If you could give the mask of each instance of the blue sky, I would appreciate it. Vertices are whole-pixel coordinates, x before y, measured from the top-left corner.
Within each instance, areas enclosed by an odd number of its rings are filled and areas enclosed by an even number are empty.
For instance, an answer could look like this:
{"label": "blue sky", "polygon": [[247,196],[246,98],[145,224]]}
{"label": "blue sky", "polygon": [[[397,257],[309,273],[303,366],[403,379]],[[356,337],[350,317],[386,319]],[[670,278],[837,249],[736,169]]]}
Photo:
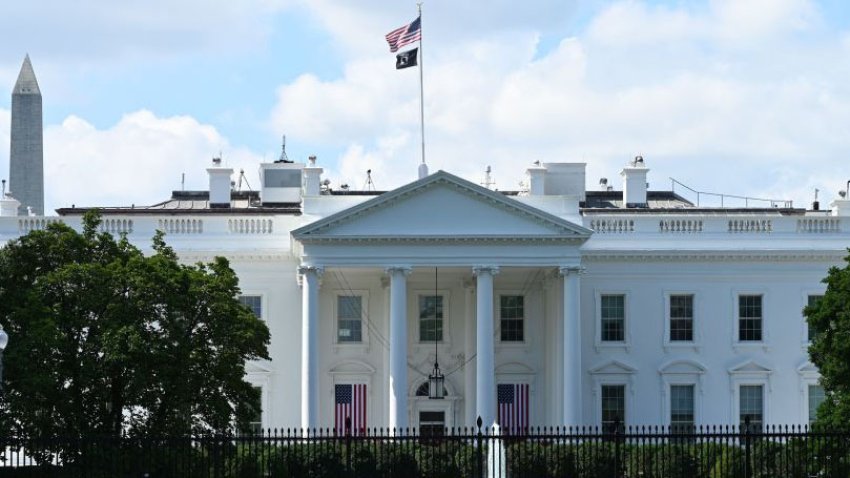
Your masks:
{"label": "blue sky", "polygon": [[[431,0],[423,3],[426,127],[429,165],[478,181],[485,167],[492,165],[499,188],[515,190],[530,162],[587,161],[589,188],[603,175],[618,185],[618,170],[636,153],[646,157],[652,189],[668,189],[670,176],[704,191],[793,199],[798,207],[810,202],[815,187],[826,203],[850,176],[850,145],[850,5],[840,0],[578,1],[468,1]],[[30,54],[44,95],[47,206],[148,204],[166,198],[185,171],[188,188],[204,188],[208,159],[221,151],[226,162],[255,179],[258,162],[278,157],[280,135],[286,133],[291,160],[317,154],[333,185],[361,186],[370,168],[380,189],[395,187],[415,178],[418,155],[418,86],[416,69],[397,71],[382,35],[415,18],[416,2],[317,0],[163,1],[45,0],[0,3],[0,88],[10,92],[25,52]],[[8,175],[8,95],[0,95],[0,178]]]}

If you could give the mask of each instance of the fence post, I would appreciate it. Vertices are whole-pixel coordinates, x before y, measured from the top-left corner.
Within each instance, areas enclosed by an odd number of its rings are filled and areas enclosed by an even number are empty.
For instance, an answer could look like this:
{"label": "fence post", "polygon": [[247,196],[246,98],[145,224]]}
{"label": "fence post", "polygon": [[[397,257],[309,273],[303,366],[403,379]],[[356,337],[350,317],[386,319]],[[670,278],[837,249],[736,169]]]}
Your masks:
{"label": "fence post", "polygon": [[483,437],[482,430],[483,419],[479,416],[476,423],[477,424],[476,447],[476,453],[478,469],[478,478],[484,478],[485,475],[484,468]]}
{"label": "fence post", "polygon": [[345,436],[346,458],[346,469],[349,476],[354,477],[354,471],[352,465],[352,458],[351,447],[352,443],[351,422],[351,418],[346,416],[345,423]]}
{"label": "fence post", "polygon": [[752,478],[751,459],[751,432],[750,425],[751,421],[749,416],[746,416],[744,423],[744,434],[745,456],[745,478]]}

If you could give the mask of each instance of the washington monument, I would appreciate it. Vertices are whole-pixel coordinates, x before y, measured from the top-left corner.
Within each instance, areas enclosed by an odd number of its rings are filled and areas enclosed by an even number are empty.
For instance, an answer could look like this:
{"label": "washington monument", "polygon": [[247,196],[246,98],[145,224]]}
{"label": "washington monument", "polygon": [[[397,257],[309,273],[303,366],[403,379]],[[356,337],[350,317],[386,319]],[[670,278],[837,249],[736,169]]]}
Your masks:
{"label": "washington monument", "polygon": [[28,54],[24,61],[12,93],[11,111],[10,158],[9,193],[21,203],[17,215],[26,215],[29,207],[34,215],[44,215],[43,142],[42,97]]}

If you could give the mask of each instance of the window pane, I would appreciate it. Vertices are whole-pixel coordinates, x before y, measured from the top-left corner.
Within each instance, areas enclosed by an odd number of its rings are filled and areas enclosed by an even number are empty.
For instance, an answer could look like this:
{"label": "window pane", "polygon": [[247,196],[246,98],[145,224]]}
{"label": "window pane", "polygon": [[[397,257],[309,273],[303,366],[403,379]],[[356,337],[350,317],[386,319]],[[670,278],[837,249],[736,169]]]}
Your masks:
{"label": "window pane", "polygon": [[602,385],[601,390],[601,399],[602,425],[605,430],[611,430],[615,423],[623,423],[625,416],[625,385]]}
{"label": "window pane", "polygon": [[693,341],[693,295],[672,295],[670,298],[670,341]]}
{"label": "window pane", "polygon": [[[262,408],[261,407],[250,407],[250,416],[246,425],[240,432],[243,434],[257,435],[262,434]],[[256,390],[262,395],[262,387],[252,387]],[[243,404],[243,406],[248,407],[248,404]]]}
{"label": "window pane", "polygon": [[762,341],[762,297],[758,295],[744,295],[739,297],[739,341]]}
{"label": "window pane", "polygon": [[[823,297],[823,295],[808,295],[807,305],[811,307],[815,306]],[[818,331],[810,325],[808,325],[808,341],[811,342],[816,335]]]}
{"label": "window pane", "polygon": [[506,295],[500,297],[500,339],[504,342],[522,342],[524,339],[524,296],[518,296]]}
{"label": "window pane", "polygon": [[622,342],[625,338],[625,295],[601,295],[601,341],[615,341]]}
{"label": "window pane", "polygon": [[437,341],[439,342],[443,340],[443,296],[419,296],[419,330],[421,342],[432,342]]}
{"label": "window pane", "polygon": [[822,386],[816,385],[809,385],[808,392],[809,424],[813,423],[817,416],[817,409],[825,400],[825,392]]}
{"label": "window pane", "polygon": [[763,423],[764,398],[762,385],[741,385],[739,391],[739,405],[740,423],[743,427],[747,418],[750,418],[750,424],[753,430],[761,430]]}
{"label": "window pane", "polygon": [[692,433],[694,426],[694,385],[671,385],[670,390],[670,402],[671,418],[670,420],[672,431],[682,433]]}
{"label": "window pane", "polygon": [[337,296],[338,342],[362,342],[362,296]]}
{"label": "window pane", "polygon": [[254,314],[257,318],[262,318],[262,296],[258,295],[241,295],[238,299],[241,304],[249,308]]}

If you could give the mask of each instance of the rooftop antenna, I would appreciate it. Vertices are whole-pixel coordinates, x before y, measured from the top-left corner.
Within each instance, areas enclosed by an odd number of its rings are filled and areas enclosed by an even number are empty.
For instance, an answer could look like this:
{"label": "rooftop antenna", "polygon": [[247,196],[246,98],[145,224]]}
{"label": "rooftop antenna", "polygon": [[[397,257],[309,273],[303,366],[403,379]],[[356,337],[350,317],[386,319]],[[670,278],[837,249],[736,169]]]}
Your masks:
{"label": "rooftop antenna", "polygon": [[241,192],[242,188],[242,184],[243,180],[247,186],[249,191],[253,191],[248,181],[246,175],[245,177],[244,169],[240,169],[240,175],[238,180],[237,191]]}
{"label": "rooftop antenna", "polygon": [[366,182],[363,189],[367,191],[375,191],[375,187],[371,174],[372,170],[368,169],[366,173],[367,173],[367,177]]}
{"label": "rooftop antenna", "polygon": [[282,134],[282,140],[281,153],[279,158],[277,162],[288,163],[293,163],[289,159],[286,152],[286,136]]}
{"label": "rooftop antenna", "polygon": [[496,182],[492,179],[491,170],[492,172],[491,166],[488,165],[485,170],[485,174],[484,179],[481,185],[488,189],[492,189],[492,187],[495,183]]}
{"label": "rooftop antenna", "polygon": [[6,179],[3,179],[2,182],[2,193],[0,193],[0,199],[4,198],[5,197]]}

